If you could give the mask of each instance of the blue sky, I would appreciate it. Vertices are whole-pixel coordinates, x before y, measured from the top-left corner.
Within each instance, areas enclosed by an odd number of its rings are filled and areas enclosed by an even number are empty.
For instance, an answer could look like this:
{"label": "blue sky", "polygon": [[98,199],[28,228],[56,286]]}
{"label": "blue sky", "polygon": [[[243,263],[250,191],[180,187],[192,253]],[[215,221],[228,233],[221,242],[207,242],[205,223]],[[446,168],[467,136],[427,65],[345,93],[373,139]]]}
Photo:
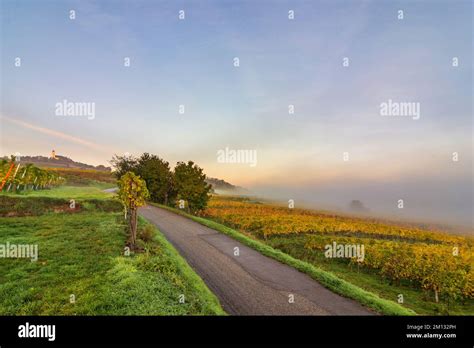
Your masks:
{"label": "blue sky", "polygon": [[[1,153],[47,154],[51,149],[75,159],[94,164],[107,164],[113,153],[157,153],[174,164],[178,160],[196,160],[208,174],[241,185],[283,196],[305,192],[301,199],[340,205],[367,192],[368,205],[389,206],[396,197],[411,194],[419,206],[432,206],[438,192],[444,192],[441,208],[429,208],[426,213],[453,215],[460,209],[467,222],[472,212],[472,191],[465,188],[472,183],[472,3],[468,1],[78,1],[2,1],[1,65],[2,125]],[[420,120],[380,116],[379,105],[389,99],[421,103]],[[256,149],[258,154],[258,166],[216,163],[216,152],[227,146],[234,149]],[[56,116],[54,105],[63,100],[95,102],[96,118]],[[453,164],[450,154],[460,152],[460,161]],[[14,67],[14,57],[22,57],[22,67]],[[123,67],[123,57],[131,57],[131,67]],[[342,152],[350,152],[350,162],[342,162]],[[177,18],[181,8],[187,13],[184,22]],[[288,104],[295,104],[295,115],[288,115]],[[240,68],[233,67],[233,57],[240,57]],[[69,20],[69,10],[76,10],[76,20]],[[288,10],[295,10],[295,20],[288,20]],[[452,67],[452,57],[459,57],[459,67]],[[348,67],[341,66],[343,57],[351,59]],[[185,114],[178,114],[179,104],[185,104]],[[398,10],[404,10],[404,20],[397,19]]]}

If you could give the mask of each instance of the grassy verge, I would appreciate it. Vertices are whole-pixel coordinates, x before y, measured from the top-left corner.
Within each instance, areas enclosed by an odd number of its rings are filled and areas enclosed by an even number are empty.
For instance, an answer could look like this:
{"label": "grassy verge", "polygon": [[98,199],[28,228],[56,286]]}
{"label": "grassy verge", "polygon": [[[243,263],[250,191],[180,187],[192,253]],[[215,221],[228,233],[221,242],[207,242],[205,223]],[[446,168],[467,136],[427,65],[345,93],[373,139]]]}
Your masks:
{"label": "grassy verge", "polygon": [[39,197],[34,196],[30,197],[26,196],[2,196],[0,198],[0,217],[36,216],[54,212],[57,213],[61,212],[66,213],[76,213],[86,211],[100,211],[104,212],[119,211],[123,208],[119,201],[112,199],[97,199],[79,200],[71,207],[71,201],[63,198],[49,197]]}
{"label": "grassy verge", "polygon": [[140,218],[140,230],[151,232],[151,240],[139,240],[140,246],[145,249],[144,253],[137,254],[132,257],[123,257],[117,258],[113,268],[108,271],[107,275],[114,287],[108,287],[104,293],[107,299],[101,307],[99,312],[127,315],[131,314],[140,315],[226,315],[216,297],[207,287],[203,281],[193,270],[159,231],[145,220]]}
{"label": "grassy verge", "polygon": [[[38,244],[38,260],[34,262],[25,258],[0,258],[0,315],[221,315],[225,314],[216,298],[201,279],[154,226],[142,220],[139,225],[139,241],[142,252],[124,256],[124,247],[127,237],[122,213],[116,210],[101,212],[93,201],[82,201],[89,209],[73,214],[61,212],[22,217],[0,217],[0,244]],[[74,304],[70,300],[72,294],[75,298]]]}
{"label": "grassy verge", "polygon": [[417,315],[414,311],[406,308],[394,302],[381,298],[375,294],[365,290],[348,282],[325,270],[318,268],[311,264],[293,257],[259,241],[251,238],[228,227],[213,221],[200,217],[188,214],[180,210],[163,205],[150,203],[157,206],[187,217],[201,224],[223,233],[235,239],[267,256],[293,267],[309,275],[326,287],[334,292],[346,297],[351,298],[368,307],[382,314],[389,315]]}
{"label": "grassy verge", "polygon": [[79,200],[82,199],[101,199],[113,197],[115,193],[105,192],[103,191],[108,188],[114,187],[114,184],[100,183],[95,183],[90,186],[61,186],[43,190],[36,190],[21,191],[18,193],[10,193],[6,194],[4,193],[1,195],[8,196],[14,196],[39,197],[48,197]]}

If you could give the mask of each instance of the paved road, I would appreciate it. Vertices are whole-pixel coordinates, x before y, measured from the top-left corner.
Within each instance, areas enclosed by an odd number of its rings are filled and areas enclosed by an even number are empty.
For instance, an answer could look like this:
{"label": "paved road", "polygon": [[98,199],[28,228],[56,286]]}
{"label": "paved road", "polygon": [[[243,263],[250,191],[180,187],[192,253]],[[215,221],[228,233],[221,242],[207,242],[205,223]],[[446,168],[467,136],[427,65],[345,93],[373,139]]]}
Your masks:
{"label": "paved road", "polygon": [[[224,309],[227,313],[235,315],[367,315],[373,313],[354,301],[340,296],[330,291],[308,276],[291,267],[269,258],[233,239],[223,234],[184,217],[163,209],[152,206],[147,206],[140,209],[139,214],[154,223],[200,276],[219,299]],[[239,247],[240,256],[234,256],[234,247]],[[290,294],[294,296],[294,303],[290,303]]]}

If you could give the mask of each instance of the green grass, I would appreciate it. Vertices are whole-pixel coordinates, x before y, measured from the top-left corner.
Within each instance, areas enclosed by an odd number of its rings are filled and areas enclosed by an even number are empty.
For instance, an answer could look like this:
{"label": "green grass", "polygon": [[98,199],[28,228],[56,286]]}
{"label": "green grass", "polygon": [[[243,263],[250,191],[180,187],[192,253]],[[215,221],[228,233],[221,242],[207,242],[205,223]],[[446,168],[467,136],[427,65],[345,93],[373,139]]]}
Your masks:
{"label": "green grass", "polygon": [[[153,231],[150,239],[138,241],[145,252],[125,256],[123,252],[127,236],[121,212],[99,212],[92,207],[86,211],[74,214],[60,213],[49,213],[37,216],[0,218],[0,245],[8,242],[18,244],[38,244],[39,260],[0,258],[0,315],[220,315],[225,314],[217,299],[183,259],[157,229],[144,221],[140,221],[140,230],[147,229]],[[77,190],[65,187],[55,191],[66,195]],[[82,191],[84,197],[97,197],[95,190]],[[70,294],[75,294],[76,302],[70,303]],[[180,303],[182,293],[186,302]]]}
{"label": "green grass", "polygon": [[235,239],[267,256],[298,269],[300,271],[306,273],[329,289],[343,296],[353,299],[377,312],[387,315],[416,315],[416,312],[397,303],[380,297],[375,293],[368,291],[341,278],[333,273],[302,260],[296,258],[259,241],[221,224],[214,221],[188,214],[180,210],[163,205],[150,203],[157,206],[187,217],[201,224],[221,232]]}
{"label": "green grass", "polygon": [[103,212],[114,211],[119,211],[122,209],[122,205],[117,199],[98,199],[78,200],[72,207],[71,201],[63,198],[47,197],[38,197],[10,196],[0,195],[0,217],[10,217],[31,216],[35,216],[53,212],[72,213],[70,214],[86,211],[99,211]]}
{"label": "green grass", "polygon": [[50,197],[59,198],[80,200],[87,199],[96,199],[109,198],[114,196],[114,193],[105,192],[102,190],[113,187],[115,186],[110,184],[104,183],[95,183],[94,185],[88,186],[61,186],[50,189],[40,190],[34,190],[22,191],[19,193],[10,193],[6,194],[4,193],[1,195],[14,196],[39,197]]}

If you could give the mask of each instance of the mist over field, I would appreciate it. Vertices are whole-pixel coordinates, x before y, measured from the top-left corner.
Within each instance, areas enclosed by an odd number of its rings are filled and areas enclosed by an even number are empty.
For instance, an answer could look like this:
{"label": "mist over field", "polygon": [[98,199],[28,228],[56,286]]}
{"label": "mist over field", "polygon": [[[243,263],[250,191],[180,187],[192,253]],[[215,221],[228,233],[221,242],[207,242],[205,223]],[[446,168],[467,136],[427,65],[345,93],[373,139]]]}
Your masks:
{"label": "mist over field", "polygon": [[[448,183],[444,180],[418,180],[390,183],[349,182],[329,183],[323,185],[286,187],[265,185],[252,187],[251,191],[259,196],[284,202],[290,199],[295,200],[295,207],[335,210],[356,214],[349,206],[352,200],[360,200],[368,210],[367,214],[376,217],[383,217],[418,222],[448,224],[454,227],[461,227],[460,232],[473,234],[473,218],[472,185],[469,178]],[[404,199],[404,209],[399,209],[396,203],[400,199]]]}

